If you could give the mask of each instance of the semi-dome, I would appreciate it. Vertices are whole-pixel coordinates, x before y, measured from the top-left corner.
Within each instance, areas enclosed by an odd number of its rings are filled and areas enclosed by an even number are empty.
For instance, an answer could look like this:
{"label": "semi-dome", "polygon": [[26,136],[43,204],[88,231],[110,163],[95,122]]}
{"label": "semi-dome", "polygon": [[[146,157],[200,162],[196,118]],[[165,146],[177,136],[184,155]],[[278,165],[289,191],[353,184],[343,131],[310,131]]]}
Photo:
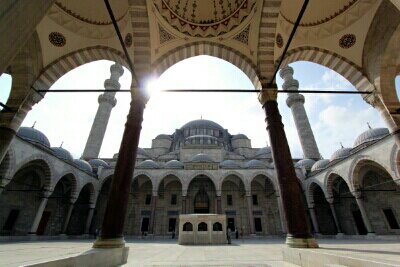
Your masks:
{"label": "semi-dome", "polygon": [[69,161],[73,161],[73,158],[70,152],[65,149],[61,147],[52,147],[51,149],[55,155],[56,156],[61,159]]}
{"label": "semi-dome", "polygon": [[89,164],[91,165],[94,170],[95,170],[100,167],[106,168],[110,168],[109,164],[103,160],[101,159],[91,159],[90,161],[89,159]]}
{"label": "semi-dome", "polygon": [[236,134],[238,135],[233,135],[232,138],[232,140],[247,139],[249,139],[246,135],[242,134]]}
{"label": "semi-dome", "polygon": [[190,136],[185,139],[185,145],[216,145],[214,146],[222,145],[222,143],[218,141],[218,138],[208,135],[192,135],[194,136]]}
{"label": "semi-dome", "polygon": [[220,163],[220,168],[225,169],[236,169],[240,168],[240,165],[234,161],[232,160],[226,160]]}
{"label": "semi-dome", "polygon": [[330,161],[331,160],[325,159],[323,159],[318,161],[312,166],[311,171],[318,171],[326,168]]}
{"label": "semi-dome", "polygon": [[87,161],[80,159],[76,159],[72,161],[78,166],[78,168],[84,171],[91,172],[89,173],[93,172],[93,170],[91,166]]}
{"label": "semi-dome", "polygon": [[389,134],[389,130],[386,128],[373,128],[375,129],[370,129],[364,132],[358,136],[353,146],[354,147],[356,147],[369,142],[378,140]]}
{"label": "semi-dome", "polygon": [[165,139],[170,140],[173,138],[169,135],[165,134],[161,134],[159,135],[154,139]]}
{"label": "semi-dome", "polygon": [[188,128],[207,129],[217,129],[222,131],[225,129],[217,123],[209,120],[199,119],[201,120],[194,120],[187,123],[180,128],[183,129]]}
{"label": "semi-dome", "polygon": [[334,152],[331,156],[330,160],[331,162],[337,160],[345,158],[349,156],[350,156],[352,148],[342,148]]}
{"label": "semi-dome", "polygon": [[200,153],[194,156],[190,159],[190,162],[214,162],[212,158],[208,155],[206,154]]}
{"label": "semi-dome", "polygon": [[184,164],[181,162],[177,160],[172,160],[170,161],[169,161],[165,164],[165,168],[168,169],[182,169],[184,168]]}
{"label": "semi-dome", "polygon": [[20,127],[17,134],[20,137],[28,141],[45,146],[46,147],[50,147],[50,143],[47,137],[40,131],[34,128],[30,127]]}
{"label": "semi-dome", "polygon": [[307,170],[311,170],[312,167],[315,163],[315,161],[311,159],[303,159],[299,161],[295,164],[296,169],[297,168],[303,168],[303,167]]}
{"label": "semi-dome", "polygon": [[262,147],[264,148],[260,148],[257,152],[255,156],[257,158],[272,158],[272,152],[271,147]]}
{"label": "semi-dome", "polygon": [[246,162],[244,167],[246,168],[253,169],[262,169],[266,168],[266,165],[262,162],[259,160],[258,160],[255,159],[251,160],[247,162]]}
{"label": "semi-dome", "polygon": [[152,160],[146,160],[141,162],[135,167],[138,169],[160,169],[160,167],[157,163]]}

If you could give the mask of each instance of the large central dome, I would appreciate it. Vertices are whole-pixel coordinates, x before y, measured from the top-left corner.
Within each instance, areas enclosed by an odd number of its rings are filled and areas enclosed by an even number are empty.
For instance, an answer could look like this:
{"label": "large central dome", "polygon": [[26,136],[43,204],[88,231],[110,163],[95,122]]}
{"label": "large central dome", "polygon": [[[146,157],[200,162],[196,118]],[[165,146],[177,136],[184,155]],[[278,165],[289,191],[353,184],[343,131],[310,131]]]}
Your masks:
{"label": "large central dome", "polygon": [[187,123],[181,127],[182,131],[184,129],[190,128],[191,129],[214,129],[223,131],[225,129],[217,123],[209,120],[205,120],[201,119],[199,120],[194,120]]}

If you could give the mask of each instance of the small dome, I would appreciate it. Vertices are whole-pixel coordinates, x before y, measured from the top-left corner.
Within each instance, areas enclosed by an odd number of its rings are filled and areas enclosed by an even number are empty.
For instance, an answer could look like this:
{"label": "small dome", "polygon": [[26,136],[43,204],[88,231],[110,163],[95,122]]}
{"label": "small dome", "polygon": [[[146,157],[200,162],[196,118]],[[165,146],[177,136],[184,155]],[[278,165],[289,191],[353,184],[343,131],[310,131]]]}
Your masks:
{"label": "small dome", "polygon": [[149,156],[146,151],[142,148],[138,147],[137,151],[137,155],[141,155],[146,157],[150,157]]}
{"label": "small dome", "polygon": [[303,159],[299,161],[295,164],[296,169],[297,168],[303,168],[303,167],[307,170],[311,170],[312,167],[315,163],[315,161],[311,159]]}
{"label": "small dome", "polygon": [[20,127],[17,134],[20,137],[28,141],[42,145],[46,147],[50,147],[50,143],[48,139],[42,132],[31,127]]}
{"label": "small dome", "polygon": [[257,152],[255,156],[257,158],[272,158],[272,152],[271,147],[262,147],[264,148],[260,148]]}
{"label": "small dome", "polygon": [[255,159],[251,160],[245,163],[245,168],[254,169],[262,169],[266,168],[266,165],[262,162],[259,160],[258,160]]}
{"label": "small dome", "polygon": [[210,156],[206,154],[200,153],[196,155],[191,158],[190,162],[214,162]]}
{"label": "small dome", "polygon": [[312,166],[311,171],[318,171],[326,168],[330,161],[331,160],[325,159],[323,159],[318,161]]}
{"label": "small dome", "polygon": [[91,159],[90,161],[89,159],[89,163],[95,171],[97,169],[100,167],[106,168],[110,168],[109,164],[108,163],[101,159]]}
{"label": "small dome", "polygon": [[160,167],[157,163],[152,160],[146,160],[141,162],[135,167],[138,169],[160,169]]}
{"label": "small dome", "polygon": [[352,149],[350,148],[342,148],[334,152],[331,156],[330,161],[333,162],[331,161],[342,159],[347,157],[350,156],[351,152]]}
{"label": "small dome", "polygon": [[170,140],[173,138],[169,135],[163,134],[158,135],[155,139],[165,139]]}
{"label": "small dome", "polygon": [[177,160],[170,160],[172,161],[168,161],[165,165],[165,168],[168,169],[183,169],[184,167],[183,163]]}
{"label": "small dome", "polygon": [[217,123],[213,122],[214,121],[199,119],[201,120],[194,120],[187,123],[181,127],[181,129],[188,128],[209,129],[217,129],[222,131],[225,129]]}
{"label": "small dome", "polygon": [[73,161],[73,158],[70,152],[65,149],[61,147],[52,147],[51,149],[55,155],[56,156],[61,159],[69,161]]}
{"label": "small dome", "polygon": [[220,168],[225,169],[237,169],[241,168],[240,165],[235,162],[236,161],[230,160],[226,160],[220,163]]}
{"label": "small dome", "polygon": [[92,173],[93,171],[92,167],[91,166],[87,161],[79,159],[76,159],[72,161],[77,165],[79,169]]}
{"label": "small dome", "polygon": [[249,139],[246,135],[242,134],[236,134],[238,135],[233,135],[232,138],[232,140],[245,139]]}
{"label": "small dome", "polygon": [[386,128],[373,128],[375,129],[370,129],[364,132],[358,136],[353,146],[353,147],[357,147],[358,146],[369,142],[378,140],[389,134],[389,130]]}

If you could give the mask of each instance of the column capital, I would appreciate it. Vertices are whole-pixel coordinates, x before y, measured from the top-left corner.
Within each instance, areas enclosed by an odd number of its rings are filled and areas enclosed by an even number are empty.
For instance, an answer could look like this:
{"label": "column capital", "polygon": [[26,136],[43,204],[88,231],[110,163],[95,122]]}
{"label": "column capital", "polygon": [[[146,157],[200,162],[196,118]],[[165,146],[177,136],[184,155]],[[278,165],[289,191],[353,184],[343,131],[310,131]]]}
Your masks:
{"label": "column capital", "polygon": [[268,87],[270,88],[265,88],[261,89],[259,93],[258,94],[258,98],[261,104],[264,106],[266,102],[271,101],[277,101],[277,87]]}
{"label": "column capital", "polygon": [[326,200],[329,204],[333,204],[334,202],[334,198],[333,197],[330,197],[326,198]]}
{"label": "column capital", "polygon": [[384,107],[383,101],[376,89],[370,94],[366,94],[368,95],[363,96],[364,101],[365,101],[369,104],[375,108],[380,109]]}
{"label": "column capital", "polygon": [[48,190],[46,190],[42,192],[43,194],[42,198],[49,198],[53,192]]}
{"label": "column capital", "polygon": [[356,191],[352,191],[351,194],[357,199],[361,199],[362,197],[362,192],[359,190],[354,190]]}

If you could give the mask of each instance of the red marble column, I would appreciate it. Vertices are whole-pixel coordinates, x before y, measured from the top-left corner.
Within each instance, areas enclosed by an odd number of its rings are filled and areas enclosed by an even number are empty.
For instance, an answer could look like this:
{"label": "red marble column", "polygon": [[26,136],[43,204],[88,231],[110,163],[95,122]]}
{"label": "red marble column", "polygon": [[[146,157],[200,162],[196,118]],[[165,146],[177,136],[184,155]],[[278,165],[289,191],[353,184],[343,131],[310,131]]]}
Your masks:
{"label": "red marble column", "polygon": [[286,221],[287,237],[286,244],[290,247],[300,247],[304,248],[315,247],[319,246],[313,237],[307,223],[306,214],[304,210],[304,206],[301,188],[299,186],[296,175],[292,158],[290,152],[289,147],[278,107],[277,98],[277,88],[262,89],[259,95],[259,98],[266,115],[266,121],[273,158],[279,184],[280,195],[282,199],[283,208]]}
{"label": "red marble column", "polygon": [[127,209],[131,186],[132,178],[136,160],[136,156],[142,125],[144,111],[147,99],[142,95],[137,90],[133,96],[122,139],[119,152],[119,156],[116,165],[106,210],[100,236],[95,242],[93,246],[95,248],[116,248],[125,246],[125,242],[123,236],[124,225]]}
{"label": "red marble column", "polygon": [[150,226],[149,233],[154,235],[155,234],[154,230],[156,219],[156,212],[158,196],[157,194],[153,194],[151,202],[152,206],[151,205],[151,209]]}

